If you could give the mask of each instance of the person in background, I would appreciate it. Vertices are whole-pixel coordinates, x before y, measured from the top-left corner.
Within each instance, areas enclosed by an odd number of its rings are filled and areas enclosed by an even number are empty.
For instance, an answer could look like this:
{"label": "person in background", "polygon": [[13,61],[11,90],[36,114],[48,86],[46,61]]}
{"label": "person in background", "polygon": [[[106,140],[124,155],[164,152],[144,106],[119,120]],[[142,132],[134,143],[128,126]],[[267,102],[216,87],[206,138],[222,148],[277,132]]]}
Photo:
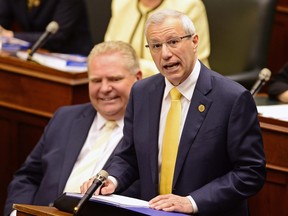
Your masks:
{"label": "person in background", "polygon": [[[150,16],[146,22],[145,33],[147,43],[153,59],[160,73],[137,82],[132,88],[126,110],[124,124],[123,150],[113,157],[106,170],[110,174],[105,184],[96,194],[106,194],[117,193],[125,189],[135,180],[139,178],[140,186],[140,198],[149,201],[150,208],[171,212],[173,211],[204,216],[245,216],[249,215],[247,199],[257,193],[264,184],[266,176],[266,163],[260,126],[255,102],[250,92],[239,84],[207,68],[197,57],[198,43],[200,39],[190,18],[183,13],[173,10],[159,10]],[[93,182],[88,180],[80,187],[83,194]]]}
{"label": "person in background", "polygon": [[67,1],[63,0],[24,0],[20,1],[0,0],[0,36],[9,37],[13,37],[27,41],[33,45],[45,31],[48,24],[52,21],[56,21],[59,25],[59,31],[52,35],[42,48],[46,49],[53,52],[88,55],[93,46],[89,28],[88,20],[86,12],[85,4],[83,0],[71,0]]}
{"label": "person in background", "polygon": [[[6,216],[11,213],[13,203],[19,203],[39,205],[48,205],[64,192],[80,192],[81,183],[88,178],[97,174],[116,152],[122,148],[119,144],[123,135],[122,131],[124,114],[128,100],[130,90],[133,84],[142,77],[137,56],[133,48],[127,43],[118,41],[101,43],[95,46],[88,57],[89,94],[91,102],[89,103],[62,107],[56,112],[46,127],[43,135],[20,169],[15,174],[8,188],[8,195],[5,206],[4,215]],[[114,123],[114,127],[110,133],[110,139],[105,141],[101,138],[100,144],[96,142],[102,131],[107,121]],[[136,186],[126,191],[129,196],[129,190],[133,193],[137,193]],[[96,144],[97,150],[93,150],[93,144]],[[89,162],[89,158],[94,159]],[[82,167],[86,165],[86,169]]]}
{"label": "person in background", "polygon": [[268,89],[268,93],[270,98],[278,100],[285,103],[288,103],[288,61],[279,71],[277,74],[272,75],[272,77],[270,81]]}
{"label": "person in background", "polygon": [[179,1],[171,0],[119,0],[112,0],[112,15],[105,36],[105,41],[114,40],[120,40],[131,43],[140,58],[140,66],[142,70],[144,78],[157,73],[158,71],[154,63],[150,54],[149,49],[145,49],[145,44],[146,42],[144,34],[144,28],[145,22],[150,15],[154,12],[161,9],[174,9],[187,14],[194,24],[198,31],[200,38],[198,50],[198,57],[205,65],[209,67],[208,58],[210,54],[210,42],[208,21],[204,4],[201,0],[183,0]]}

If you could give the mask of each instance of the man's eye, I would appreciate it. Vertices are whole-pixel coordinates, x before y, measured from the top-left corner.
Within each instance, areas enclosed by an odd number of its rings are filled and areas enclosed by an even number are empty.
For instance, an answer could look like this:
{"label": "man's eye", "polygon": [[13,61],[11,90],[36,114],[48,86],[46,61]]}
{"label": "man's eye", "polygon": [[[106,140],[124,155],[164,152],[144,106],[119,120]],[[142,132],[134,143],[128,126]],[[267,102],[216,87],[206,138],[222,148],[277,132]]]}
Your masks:
{"label": "man's eye", "polygon": [[159,43],[154,43],[156,44],[152,44],[152,48],[154,49],[158,49],[162,47],[163,46]]}
{"label": "man's eye", "polygon": [[100,79],[91,79],[91,82],[94,83],[101,83],[103,81]]}
{"label": "man's eye", "polygon": [[179,41],[178,39],[177,39],[172,39],[167,42],[169,45],[175,45],[180,42]]}
{"label": "man's eye", "polygon": [[119,81],[123,79],[122,77],[116,77],[108,79],[113,82],[115,82]]}

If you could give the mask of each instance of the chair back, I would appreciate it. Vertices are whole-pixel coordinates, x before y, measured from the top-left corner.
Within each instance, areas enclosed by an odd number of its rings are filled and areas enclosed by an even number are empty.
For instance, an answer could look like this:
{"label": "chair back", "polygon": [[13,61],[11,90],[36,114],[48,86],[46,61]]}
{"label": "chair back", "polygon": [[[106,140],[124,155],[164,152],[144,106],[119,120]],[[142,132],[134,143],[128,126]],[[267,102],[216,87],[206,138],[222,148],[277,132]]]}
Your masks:
{"label": "chair back", "polygon": [[96,44],[104,41],[104,39],[105,33],[109,23],[111,15],[111,1],[113,0],[84,0],[86,4],[86,8],[88,16],[90,30],[92,38],[93,43]]}
{"label": "chair back", "polygon": [[208,18],[211,44],[211,55],[209,59],[210,68],[238,82],[249,90],[256,80],[261,69],[266,67],[269,46],[276,5],[276,0],[203,0],[206,8]]}

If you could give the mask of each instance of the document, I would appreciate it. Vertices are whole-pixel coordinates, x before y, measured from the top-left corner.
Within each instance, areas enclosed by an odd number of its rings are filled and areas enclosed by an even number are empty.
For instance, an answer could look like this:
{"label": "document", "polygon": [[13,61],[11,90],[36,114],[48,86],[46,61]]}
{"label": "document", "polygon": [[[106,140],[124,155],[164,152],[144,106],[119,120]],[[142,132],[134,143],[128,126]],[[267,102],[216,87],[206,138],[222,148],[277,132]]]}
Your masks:
{"label": "document", "polygon": [[280,104],[278,105],[273,105],[257,106],[258,114],[264,117],[272,118],[284,121],[288,121],[288,104]]}
{"label": "document", "polygon": [[[113,194],[109,195],[96,195],[98,196],[93,195],[90,199],[92,202],[92,200],[105,202],[110,203],[112,203],[116,205],[123,206],[145,207],[147,207],[148,209],[149,206],[148,202],[143,200],[138,199],[124,196]],[[82,194],[74,193],[67,193],[68,196],[73,196],[77,197],[82,198],[83,195]]]}
{"label": "document", "polygon": [[[86,72],[87,70],[87,57],[79,55],[66,54],[56,53],[37,53],[37,52],[32,56],[32,60],[42,65],[49,67],[66,72],[74,72],[72,73]],[[27,51],[18,51],[16,54],[17,57],[23,60],[27,59],[28,55]]]}
{"label": "document", "polygon": [[30,44],[29,42],[19,39],[13,37],[11,38],[0,36],[0,50],[1,50],[9,52],[15,52],[21,50],[27,50],[29,48]]}
{"label": "document", "polygon": [[[116,208],[115,212],[117,212],[117,209],[121,209],[121,212],[125,211],[139,213],[138,215],[161,216],[187,216],[187,214],[175,212],[168,212],[159,210],[155,210],[149,207],[148,202],[143,200],[119,195],[113,194],[111,195],[105,195],[107,196],[101,195],[93,196],[89,199],[89,203],[87,203],[86,208],[90,208],[88,212],[92,215],[96,212],[102,207],[98,205],[110,206],[115,209]],[[72,213],[74,208],[83,196],[83,194],[77,193],[64,193],[54,201],[54,206],[60,210]],[[136,215],[138,214],[133,214]]]}

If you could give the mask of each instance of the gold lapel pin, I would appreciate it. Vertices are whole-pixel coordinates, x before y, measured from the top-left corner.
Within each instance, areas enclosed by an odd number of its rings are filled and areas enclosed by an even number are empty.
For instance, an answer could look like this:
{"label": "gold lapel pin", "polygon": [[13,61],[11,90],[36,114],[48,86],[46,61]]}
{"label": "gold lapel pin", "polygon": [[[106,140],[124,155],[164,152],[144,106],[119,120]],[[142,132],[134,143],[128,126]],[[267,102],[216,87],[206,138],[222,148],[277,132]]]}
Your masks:
{"label": "gold lapel pin", "polygon": [[32,9],[34,7],[39,7],[39,6],[41,2],[41,0],[27,0],[27,5],[29,9]]}
{"label": "gold lapel pin", "polygon": [[205,106],[202,104],[201,103],[198,107],[199,112],[201,112],[201,113],[205,111]]}

